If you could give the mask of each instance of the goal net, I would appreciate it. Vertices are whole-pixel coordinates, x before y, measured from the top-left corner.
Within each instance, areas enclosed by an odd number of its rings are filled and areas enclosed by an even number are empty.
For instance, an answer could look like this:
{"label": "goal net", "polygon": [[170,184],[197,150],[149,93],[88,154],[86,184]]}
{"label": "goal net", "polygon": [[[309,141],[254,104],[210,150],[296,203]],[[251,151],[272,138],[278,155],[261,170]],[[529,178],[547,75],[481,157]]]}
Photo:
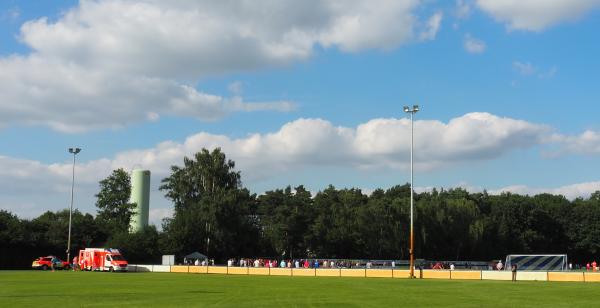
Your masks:
{"label": "goal net", "polygon": [[567,257],[566,253],[561,255],[509,255],[506,257],[505,270],[511,270],[513,264],[517,265],[518,270],[531,271],[563,271],[567,270]]}

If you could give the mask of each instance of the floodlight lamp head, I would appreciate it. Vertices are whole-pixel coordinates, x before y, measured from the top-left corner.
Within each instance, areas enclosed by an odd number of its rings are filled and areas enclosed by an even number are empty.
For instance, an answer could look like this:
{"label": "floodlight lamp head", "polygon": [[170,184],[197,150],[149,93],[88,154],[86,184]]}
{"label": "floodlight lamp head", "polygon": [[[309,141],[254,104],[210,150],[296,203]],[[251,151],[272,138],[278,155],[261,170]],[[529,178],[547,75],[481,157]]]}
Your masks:
{"label": "floodlight lamp head", "polygon": [[419,105],[413,105],[413,112],[415,112],[419,111]]}
{"label": "floodlight lamp head", "polygon": [[76,154],[77,154],[82,150],[79,148],[69,148],[69,153]]}
{"label": "floodlight lamp head", "polygon": [[408,112],[407,113],[409,112],[409,107],[408,106],[404,106],[403,108],[404,112]]}

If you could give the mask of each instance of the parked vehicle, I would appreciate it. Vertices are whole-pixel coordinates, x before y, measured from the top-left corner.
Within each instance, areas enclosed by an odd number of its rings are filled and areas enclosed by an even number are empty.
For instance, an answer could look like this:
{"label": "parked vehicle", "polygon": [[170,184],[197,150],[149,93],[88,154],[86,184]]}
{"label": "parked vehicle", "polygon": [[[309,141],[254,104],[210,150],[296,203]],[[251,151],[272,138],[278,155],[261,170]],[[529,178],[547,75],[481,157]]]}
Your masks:
{"label": "parked vehicle", "polygon": [[[35,269],[47,270],[52,268],[52,260],[55,256],[48,256],[44,257],[40,257],[33,261],[32,264],[32,268]],[[55,269],[70,269],[70,263],[66,261],[63,261],[58,258],[57,257],[58,262],[55,263]]]}
{"label": "parked vehicle", "polygon": [[121,254],[118,249],[108,248],[88,248],[79,251],[79,266],[81,270],[96,271],[127,271],[128,263]]}

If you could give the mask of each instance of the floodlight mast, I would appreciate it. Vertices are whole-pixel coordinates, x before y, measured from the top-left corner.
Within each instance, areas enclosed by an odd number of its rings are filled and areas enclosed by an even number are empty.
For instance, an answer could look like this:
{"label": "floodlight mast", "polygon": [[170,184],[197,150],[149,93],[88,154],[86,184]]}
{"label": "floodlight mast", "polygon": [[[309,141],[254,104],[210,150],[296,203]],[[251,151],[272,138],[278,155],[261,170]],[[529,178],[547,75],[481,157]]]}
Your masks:
{"label": "floodlight mast", "polygon": [[81,152],[81,148],[80,148],[74,147],[76,148],[70,148],[68,149],[69,153],[73,154],[72,176],[71,198],[69,216],[68,238],[67,249],[66,251],[67,255],[67,259],[66,261],[70,263],[71,262],[70,257],[71,240],[72,218],[73,205],[74,193],[74,186],[75,164],[75,158],[77,154]]}
{"label": "floodlight mast", "polygon": [[410,278],[415,278],[414,273],[414,225],[413,220],[414,202],[414,198],[413,194],[414,190],[413,185],[413,157],[414,135],[414,124],[413,118],[414,114],[419,111],[419,106],[414,104],[411,110],[408,106],[404,106],[403,111],[410,114],[411,124],[411,136],[410,159],[410,247],[409,251],[410,257]]}

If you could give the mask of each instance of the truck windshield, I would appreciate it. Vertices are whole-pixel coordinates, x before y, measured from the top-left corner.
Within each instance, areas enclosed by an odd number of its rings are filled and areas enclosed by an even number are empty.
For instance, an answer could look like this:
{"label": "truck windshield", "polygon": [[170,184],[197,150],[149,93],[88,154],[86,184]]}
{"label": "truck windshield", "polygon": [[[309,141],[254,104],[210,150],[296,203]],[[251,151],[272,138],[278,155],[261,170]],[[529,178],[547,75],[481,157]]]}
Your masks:
{"label": "truck windshield", "polygon": [[120,255],[113,255],[112,258],[113,260],[118,261],[124,261],[125,259]]}

